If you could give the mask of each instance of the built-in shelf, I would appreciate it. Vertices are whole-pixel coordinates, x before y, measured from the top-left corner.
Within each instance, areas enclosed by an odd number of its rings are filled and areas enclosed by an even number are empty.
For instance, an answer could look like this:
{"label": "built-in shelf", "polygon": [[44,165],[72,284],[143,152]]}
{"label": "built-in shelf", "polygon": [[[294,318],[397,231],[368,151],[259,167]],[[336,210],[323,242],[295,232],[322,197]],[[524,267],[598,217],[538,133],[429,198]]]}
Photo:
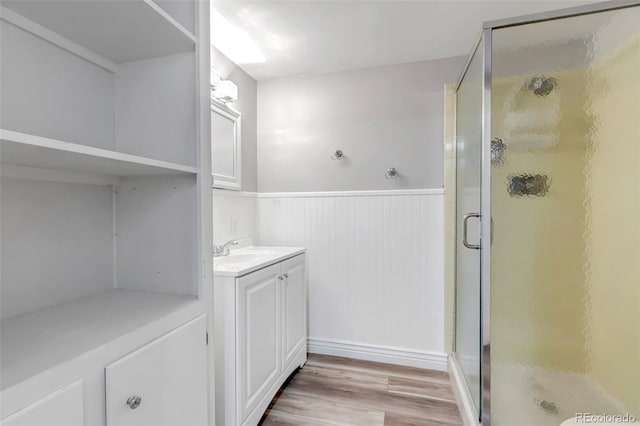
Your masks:
{"label": "built-in shelf", "polygon": [[[103,0],[81,1],[55,0],[4,0],[0,16],[3,20],[7,21],[39,36],[105,68],[113,70],[115,64],[175,54],[195,50],[196,37],[160,7],[151,0],[131,0],[121,1]],[[105,58],[104,62],[92,57],[91,51],[100,58]]]}
{"label": "built-in shelf", "polygon": [[95,174],[120,177],[133,177],[167,175],[195,175],[199,171],[193,167],[103,149],[36,136],[8,130],[0,129],[0,159],[3,164],[36,168]]}
{"label": "built-in shelf", "polygon": [[0,361],[0,372],[2,390],[12,386],[49,369],[78,357],[157,320],[161,320],[173,312],[195,306],[200,303],[196,297],[165,293],[115,289],[31,313],[2,320],[0,339],[1,356]]}

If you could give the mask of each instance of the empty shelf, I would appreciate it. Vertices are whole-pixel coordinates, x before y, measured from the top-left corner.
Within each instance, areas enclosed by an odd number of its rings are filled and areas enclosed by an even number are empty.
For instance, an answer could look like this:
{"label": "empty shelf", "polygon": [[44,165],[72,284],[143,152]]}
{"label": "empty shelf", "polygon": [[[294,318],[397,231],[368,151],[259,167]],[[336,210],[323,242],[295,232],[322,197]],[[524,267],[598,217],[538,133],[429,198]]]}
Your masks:
{"label": "empty shelf", "polygon": [[77,172],[126,177],[166,175],[197,175],[197,169],[193,167],[87,146],[6,130],[0,129],[0,158],[3,164]]}
{"label": "empty shelf", "polygon": [[0,375],[2,379],[2,390],[101,346],[117,338],[164,317],[180,309],[199,303],[195,296],[190,296],[153,292],[116,289],[22,315],[2,320],[0,336],[1,340]]}
{"label": "empty shelf", "polygon": [[[21,16],[53,32],[115,64],[175,54],[195,50],[196,37],[187,30],[151,0],[135,0],[119,1],[105,0],[83,1],[55,0],[5,0],[2,5],[8,9],[5,18],[15,22],[31,31],[39,31],[30,24],[24,25]],[[11,12],[18,13],[20,17],[14,17]]]}

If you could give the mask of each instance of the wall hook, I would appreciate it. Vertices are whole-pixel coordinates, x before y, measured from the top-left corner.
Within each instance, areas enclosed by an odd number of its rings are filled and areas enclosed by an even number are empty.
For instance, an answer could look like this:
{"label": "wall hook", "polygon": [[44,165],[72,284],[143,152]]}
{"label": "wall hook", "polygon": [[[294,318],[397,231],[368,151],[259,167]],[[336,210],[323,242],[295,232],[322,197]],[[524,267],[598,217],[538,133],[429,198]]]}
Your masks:
{"label": "wall hook", "polygon": [[335,150],[331,157],[334,160],[341,160],[343,157],[344,156],[343,151],[338,149],[339,150]]}
{"label": "wall hook", "polygon": [[389,179],[393,178],[397,178],[399,175],[397,169],[394,167],[390,167],[386,170],[385,174],[385,178]]}

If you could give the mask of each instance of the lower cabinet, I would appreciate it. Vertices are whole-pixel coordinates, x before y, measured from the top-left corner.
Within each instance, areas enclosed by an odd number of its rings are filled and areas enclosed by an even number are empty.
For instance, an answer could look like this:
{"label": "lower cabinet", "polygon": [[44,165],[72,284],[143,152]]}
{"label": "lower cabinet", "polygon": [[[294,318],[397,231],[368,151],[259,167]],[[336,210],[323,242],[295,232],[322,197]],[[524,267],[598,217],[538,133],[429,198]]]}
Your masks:
{"label": "lower cabinet", "polygon": [[[162,320],[155,325],[166,331],[150,334],[146,339],[139,336],[125,335],[98,353],[86,353],[55,370],[45,372],[12,388],[3,391],[0,409],[0,426],[207,426],[209,401],[207,341],[207,316],[198,309],[199,313]],[[11,408],[22,407],[5,415],[8,404]]]}
{"label": "lower cabinet", "polygon": [[299,354],[301,350],[306,349],[306,340],[307,336],[306,325],[306,307],[305,266],[304,259],[299,257],[296,257],[282,262],[281,266],[283,278],[281,288],[281,307],[282,317],[281,321],[282,339],[282,366],[283,370],[287,376],[299,366]]}
{"label": "lower cabinet", "polygon": [[290,374],[306,362],[306,304],[305,255],[302,254],[237,278],[225,277],[226,281],[215,283],[219,290],[216,295],[216,359],[216,424],[228,426],[237,425],[256,426],[274,395]]}
{"label": "lower cabinet", "polygon": [[83,410],[84,405],[83,398],[83,381],[79,380],[63,388],[23,409],[8,417],[0,422],[0,426],[82,426],[85,424]]}
{"label": "lower cabinet", "polygon": [[106,417],[108,426],[203,426],[207,424],[207,361],[205,337],[206,333],[206,316],[202,315],[109,365],[105,368],[106,394]]}
{"label": "lower cabinet", "polygon": [[281,371],[280,346],[281,333],[280,304],[280,265],[276,264],[237,279],[236,284],[237,342],[237,376],[238,380],[236,404],[241,417],[245,417],[249,413],[259,404],[270,391]]}

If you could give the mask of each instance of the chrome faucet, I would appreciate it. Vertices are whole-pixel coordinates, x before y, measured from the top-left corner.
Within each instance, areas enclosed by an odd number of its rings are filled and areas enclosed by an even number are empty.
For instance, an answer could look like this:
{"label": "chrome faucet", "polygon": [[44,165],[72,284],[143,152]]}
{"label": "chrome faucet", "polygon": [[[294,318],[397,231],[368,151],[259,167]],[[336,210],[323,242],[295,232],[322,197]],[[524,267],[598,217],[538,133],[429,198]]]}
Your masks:
{"label": "chrome faucet", "polygon": [[237,245],[239,241],[235,240],[230,240],[222,244],[214,244],[213,255],[215,257],[226,256],[230,254],[230,246],[233,245]]}

